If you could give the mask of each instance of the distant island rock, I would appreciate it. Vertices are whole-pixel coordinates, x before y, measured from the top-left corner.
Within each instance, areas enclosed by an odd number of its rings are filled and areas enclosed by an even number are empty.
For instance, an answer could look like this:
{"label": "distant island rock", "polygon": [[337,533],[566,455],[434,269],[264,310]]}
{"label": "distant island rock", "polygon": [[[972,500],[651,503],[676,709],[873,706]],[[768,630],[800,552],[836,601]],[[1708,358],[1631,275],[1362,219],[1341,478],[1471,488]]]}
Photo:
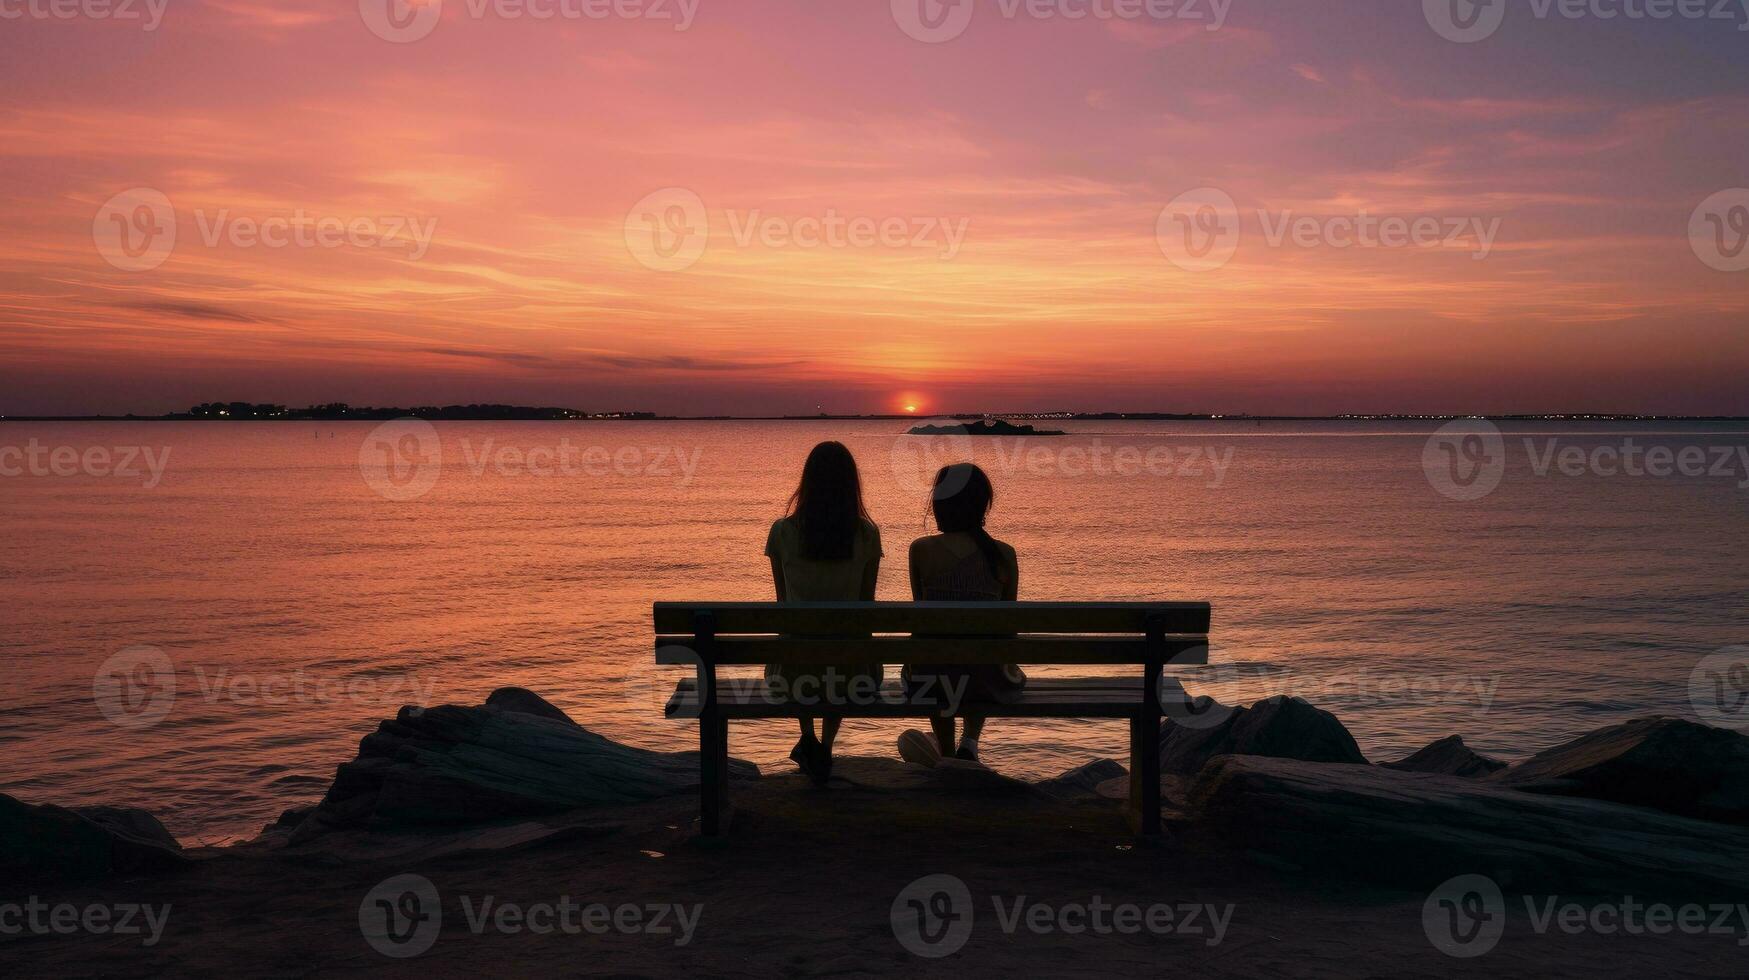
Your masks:
{"label": "distant island rock", "polygon": [[985,436],[1064,436],[1064,432],[1056,430],[1039,430],[1028,424],[1015,424],[999,419],[949,425],[919,425],[908,430],[911,435],[962,435]]}

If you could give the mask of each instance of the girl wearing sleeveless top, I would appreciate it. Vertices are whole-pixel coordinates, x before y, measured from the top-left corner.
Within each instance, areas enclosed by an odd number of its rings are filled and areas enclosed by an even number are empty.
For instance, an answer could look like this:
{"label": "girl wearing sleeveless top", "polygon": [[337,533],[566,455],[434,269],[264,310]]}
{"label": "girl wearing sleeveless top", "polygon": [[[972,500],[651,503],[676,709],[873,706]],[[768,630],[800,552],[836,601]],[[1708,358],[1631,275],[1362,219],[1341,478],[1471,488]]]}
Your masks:
{"label": "girl wearing sleeveless top", "polygon": [[[914,540],[909,553],[912,596],[917,601],[1015,601],[1018,594],[1018,560],[1013,547],[990,536],[983,525],[994,500],[993,486],[984,471],[969,462],[943,467],[934,478],[931,508],[939,533]],[[1025,684],[1025,675],[1017,665],[934,665],[909,665],[903,670],[908,690],[939,695],[946,691],[963,691],[964,701],[1010,703],[1017,699]],[[984,724],[983,717],[966,717],[956,752],[953,718],[931,717],[935,746],[920,746],[921,733],[909,732],[901,739],[901,753],[908,758],[948,756],[978,762],[978,745]]]}
{"label": "girl wearing sleeveless top", "polygon": [[[799,486],[790,499],[786,516],[773,524],[766,547],[778,602],[871,601],[874,597],[882,551],[879,533],[864,507],[857,465],[848,449],[836,441],[816,445],[806,460]],[[767,665],[766,680],[773,694],[801,704],[878,696],[884,668],[881,664],[838,664],[827,666]],[[833,745],[842,721],[839,717],[822,716],[820,736],[815,735],[812,717],[800,718],[800,738],[789,756],[816,784],[825,784],[831,772]]]}

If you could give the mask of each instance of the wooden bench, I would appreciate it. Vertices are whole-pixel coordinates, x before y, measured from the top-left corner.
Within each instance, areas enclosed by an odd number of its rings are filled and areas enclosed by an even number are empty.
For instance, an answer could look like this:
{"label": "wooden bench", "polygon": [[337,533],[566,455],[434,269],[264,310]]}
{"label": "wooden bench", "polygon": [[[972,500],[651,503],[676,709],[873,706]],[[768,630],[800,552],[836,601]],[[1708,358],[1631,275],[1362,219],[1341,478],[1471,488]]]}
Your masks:
{"label": "wooden bench", "polygon": [[[1139,835],[1160,833],[1159,736],[1163,698],[1184,696],[1181,688],[1161,676],[1164,667],[1206,665],[1211,611],[1208,603],[1092,602],[949,603],[945,602],[751,603],[658,602],[654,607],[657,664],[696,667],[696,676],[681,680],[664,708],[667,717],[698,719],[701,759],[701,831],[706,838],[724,835],[728,820],[728,724],[730,720],[835,716],[849,718],[926,718],[939,715],[998,717],[1128,719],[1131,735],[1129,819]],[[809,699],[802,703],[775,696],[762,679],[718,678],[718,668],[736,665],[823,665],[848,663],[1126,666],[1138,669],[1129,677],[1081,679],[1032,678],[1016,704],[952,703],[937,698],[908,696],[897,680],[839,701]]]}

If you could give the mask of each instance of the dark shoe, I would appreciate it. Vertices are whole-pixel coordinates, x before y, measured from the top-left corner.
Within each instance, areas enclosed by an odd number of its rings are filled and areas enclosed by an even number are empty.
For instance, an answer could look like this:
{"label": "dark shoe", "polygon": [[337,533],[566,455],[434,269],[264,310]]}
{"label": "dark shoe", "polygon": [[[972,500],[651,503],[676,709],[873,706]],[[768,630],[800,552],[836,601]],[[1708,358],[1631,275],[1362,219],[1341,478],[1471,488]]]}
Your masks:
{"label": "dark shoe", "polygon": [[813,754],[812,759],[812,765],[808,772],[815,785],[826,786],[829,780],[834,761],[831,751],[817,740],[810,748]]}
{"label": "dark shoe", "polygon": [[962,742],[954,754],[954,758],[974,763],[981,764],[976,748],[968,745]]}
{"label": "dark shoe", "polygon": [[788,757],[797,764],[800,770],[816,782],[820,782],[819,778],[815,773],[815,761],[821,746],[816,739],[802,737],[796,744]]}

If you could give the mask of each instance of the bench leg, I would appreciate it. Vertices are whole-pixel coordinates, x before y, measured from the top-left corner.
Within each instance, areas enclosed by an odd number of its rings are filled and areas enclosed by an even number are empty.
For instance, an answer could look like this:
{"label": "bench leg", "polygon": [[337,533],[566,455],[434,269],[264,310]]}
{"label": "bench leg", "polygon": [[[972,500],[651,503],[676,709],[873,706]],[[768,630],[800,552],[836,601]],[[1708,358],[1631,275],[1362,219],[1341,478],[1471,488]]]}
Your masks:
{"label": "bench leg", "polygon": [[708,711],[700,719],[700,747],[701,769],[700,795],[701,803],[701,835],[707,838],[720,838],[727,835],[730,811],[728,796],[728,721],[716,711]]}
{"label": "bench leg", "polygon": [[1160,765],[1159,739],[1160,731],[1159,718],[1150,712],[1145,712],[1131,719],[1131,765],[1128,816],[1132,829],[1138,836],[1151,837],[1161,834]]}

